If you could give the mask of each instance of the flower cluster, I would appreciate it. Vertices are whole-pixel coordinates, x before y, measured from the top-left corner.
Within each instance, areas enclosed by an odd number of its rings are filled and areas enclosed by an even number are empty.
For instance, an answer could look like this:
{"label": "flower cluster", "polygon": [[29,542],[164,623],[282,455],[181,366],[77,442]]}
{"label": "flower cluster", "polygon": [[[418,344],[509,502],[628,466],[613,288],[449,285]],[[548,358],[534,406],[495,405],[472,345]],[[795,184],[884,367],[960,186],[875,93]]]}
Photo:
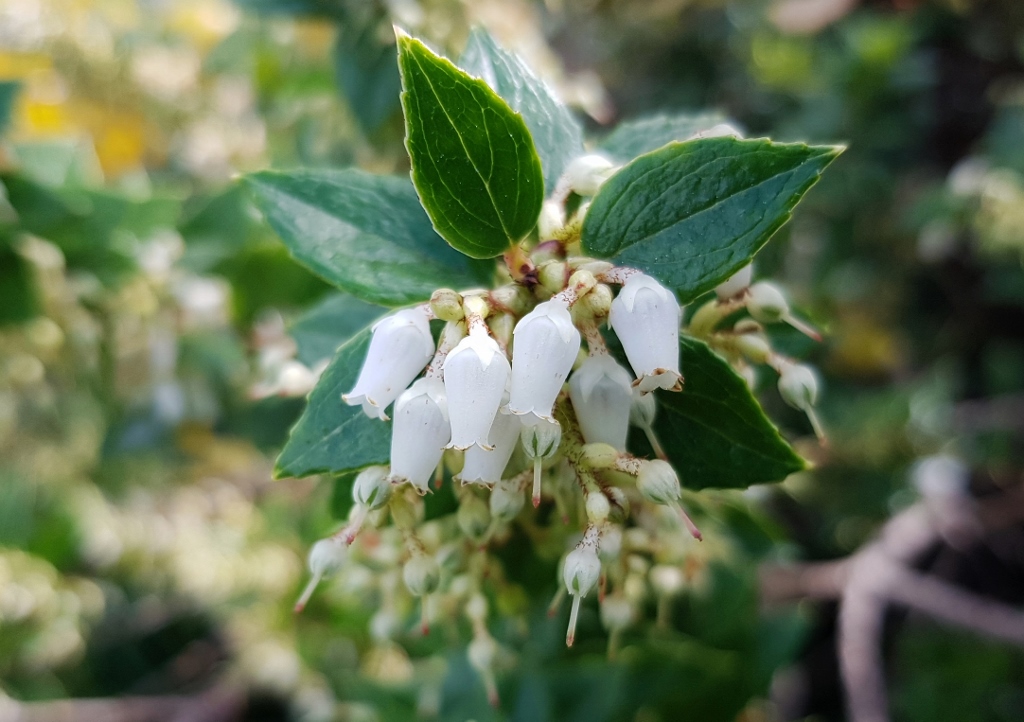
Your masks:
{"label": "flower cluster", "polygon": [[[494,290],[437,290],[427,304],[397,311],[376,323],[357,382],[341,399],[373,419],[392,422],[390,464],[362,470],[353,484],[354,507],[345,528],[314,546],[309,561],[313,577],[297,607],[303,607],[320,579],[362,558],[381,555],[385,539],[395,546],[384,556],[399,565],[405,592],[419,599],[423,630],[429,629],[433,596],[446,608],[461,607],[474,628],[468,656],[495,700],[494,664],[503,655],[485,625],[489,603],[482,587],[502,578],[487,550],[507,539],[513,524],[535,529],[541,517],[525,511],[528,494],[535,508],[547,503],[567,545],[561,566],[562,588],[552,607],[568,594],[572,599],[566,642],[573,645],[582,602],[596,589],[601,600],[601,619],[614,641],[638,614],[649,586],[662,601],[676,594],[685,580],[680,554],[664,552],[703,537],[682,505],[683,488],[654,431],[658,408],[654,392],[681,392],[684,382],[679,356],[683,311],[673,291],[639,270],[575,255],[585,203],[568,219],[564,207],[569,194],[593,195],[613,168],[605,159],[589,155],[573,164],[544,208],[538,225],[541,241],[529,251],[517,246],[505,254],[506,280]],[[750,286],[749,271],[719,288],[721,299],[700,310],[693,321],[702,335],[716,337],[718,323],[744,304],[749,310],[748,331],[730,335],[729,359],[736,359],[761,335],[759,320],[793,320],[784,302]],[[452,523],[424,522],[422,497],[443,484],[447,474],[454,481],[458,508]],[[813,377],[794,364],[779,383],[787,400],[810,412],[816,390]],[[646,436],[655,458],[638,458],[626,449],[631,425]],[[430,321],[444,322],[436,342]],[[666,534],[678,541],[653,543]],[[660,557],[671,558],[675,564],[658,564]],[[381,595],[393,600],[393,587]]]}

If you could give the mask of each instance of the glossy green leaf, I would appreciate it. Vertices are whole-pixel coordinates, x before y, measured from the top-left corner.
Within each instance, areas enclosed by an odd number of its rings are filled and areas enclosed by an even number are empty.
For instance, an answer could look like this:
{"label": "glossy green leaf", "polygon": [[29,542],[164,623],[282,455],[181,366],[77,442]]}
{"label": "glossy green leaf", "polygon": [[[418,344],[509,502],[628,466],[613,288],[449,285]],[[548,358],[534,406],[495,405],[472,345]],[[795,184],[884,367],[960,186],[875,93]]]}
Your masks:
{"label": "glossy green leaf", "polygon": [[364,329],[341,347],[309,396],[307,408],[289,436],[288,441],[277,460],[274,472],[276,478],[306,476],[319,473],[342,473],[363,468],[373,464],[387,463],[390,451],[391,423],[367,417],[358,406],[348,406],[341,400],[341,394],[350,391],[354,385],[367,352],[371,335],[369,329]]}
{"label": "glossy green leaf", "polygon": [[482,79],[509,104],[511,108],[521,114],[532,136],[543,167],[546,193],[550,194],[569,162],[584,152],[582,128],[567,107],[558,99],[550,88],[532,72],[519,56],[501,48],[487,31],[477,27],[471,33],[458,65],[467,72]]}
{"label": "glossy green leaf", "polygon": [[[805,468],[807,464],[782,437],[763,411],[744,380],[720,357],[701,341],[682,336],[680,344],[681,362],[685,380],[683,392],[656,391],[659,408],[655,423],[655,431],[671,462],[677,470],[684,486],[691,489],[714,488],[744,488],[753,484],[781,481],[790,474]],[[636,436],[637,451],[648,452],[644,442]]]}
{"label": "glossy green leaf", "polygon": [[473,258],[489,258],[501,254],[535,227],[543,199],[544,183],[540,160],[525,121],[481,79],[474,78],[428,49],[422,42],[403,34],[398,40],[403,89],[402,100],[406,126],[406,144],[412,163],[412,180],[437,232],[455,248]]}
{"label": "glossy green leaf", "polygon": [[401,83],[396,61],[396,48],[393,42],[386,42],[381,39],[378,24],[373,17],[369,23],[350,22],[342,25],[339,29],[334,51],[334,64],[337,81],[351,110],[364,133],[371,134],[385,121],[399,110]]}
{"label": "glossy green leaf", "polygon": [[599,143],[598,150],[620,162],[627,162],[642,154],[655,150],[673,141],[684,141],[698,133],[709,129],[727,120],[723,114],[713,111],[688,114],[677,114],[671,115],[661,114],[621,123]]}
{"label": "glossy green leaf", "polygon": [[603,185],[586,216],[582,231],[582,246],[588,254],[645,270],[676,290],[683,304],[695,299],[744,266],[790,216],[796,203],[818,179],[823,169],[841,153],[841,148],[774,143],[765,139],[749,140],[721,137],[670,144],[634,159]]}
{"label": "glossy green leaf", "polygon": [[396,307],[424,300],[439,286],[465,287],[478,285],[489,278],[490,265],[472,261],[449,248],[435,233],[408,179],[371,175],[354,169],[293,171],[288,173],[265,171],[245,177],[261,210],[298,261],[331,283],[365,301]]}
{"label": "glossy green leaf", "polygon": [[363,302],[347,294],[337,293],[329,296],[303,314],[290,324],[289,331],[296,343],[298,360],[311,367],[325,359],[332,358],[340,345],[386,312],[384,308]]}

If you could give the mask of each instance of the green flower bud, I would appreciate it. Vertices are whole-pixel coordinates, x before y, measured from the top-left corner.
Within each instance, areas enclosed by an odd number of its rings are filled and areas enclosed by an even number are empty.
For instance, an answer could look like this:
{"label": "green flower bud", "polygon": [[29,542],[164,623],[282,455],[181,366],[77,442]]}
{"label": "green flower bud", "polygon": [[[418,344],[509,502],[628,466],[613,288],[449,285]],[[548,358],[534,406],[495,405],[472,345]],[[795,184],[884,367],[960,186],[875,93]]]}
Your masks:
{"label": "green flower bud", "polygon": [[610,511],[610,504],[606,495],[599,490],[587,492],[585,503],[586,511],[588,519],[592,524],[599,525],[603,524],[608,518]]}
{"label": "green flower bud", "polygon": [[538,269],[538,278],[540,286],[551,295],[558,293],[566,286],[569,276],[569,266],[563,261],[551,261],[546,263],[541,264]]}
{"label": "green flower bud", "polygon": [[432,593],[438,588],[440,573],[438,565],[434,558],[423,554],[416,554],[407,561],[403,568],[403,580],[410,594],[419,597]]}
{"label": "green flower bud", "polygon": [[583,445],[581,461],[587,468],[596,470],[603,469],[610,469],[614,467],[619,456],[619,452],[614,447],[609,444],[603,443],[592,443]]}
{"label": "green flower bud", "polygon": [[789,306],[780,289],[773,284],[766,282],[757,282],[750,287],[746,303],[748,310],[753,318],[763,323],[775,323],[783,321],[789,316]]}
{"label": "green flower bud", "polygon": [[502,522],[508,522],[515,518],[523,507],[525,502],[524,494],[518,483],[511,480],[502,480],[495,485],[491,493],[489,506],[491,515],[496,519]]}
{"label": "green flower bud", "polygon": [[681,496],[681,490],[678,476],[672,466],[667,462],[659,459],[642,461],[637,478],[637,489],[645,499],[657,504],[670,504],[679,500]]}
{"label": "green flower bud", "polygon": [[359,473],[353,485],[353,500],[371,510],[377,510],[384,507],[390,500],[393,488],[388,479],[389,469],[384,466],[371,466]]}
{"label": "green flower bud", "polygon": [[449,322],[456,322],[462,320],[464,313],[462,296],[454,290],[445,288],[441,288],[434,291],[430,299],[430,306],[434,314],[438,319]]}
{"label": "green flower bud", "polygon": [[779,392],[786,403],[795,408],[806,412],[815,405],[818,394],[818,383],[816,375],[810,367],[802,364],[787,364],[782,368],[778,383]]}
{"label": "green flower bud", "polygon": [[457,522],[464,535],[474,541],[479,541],[484,538],[490,526],[491,520],[491,514],[487,503],[473,493],[467,493],[461,498],[456,516]]}

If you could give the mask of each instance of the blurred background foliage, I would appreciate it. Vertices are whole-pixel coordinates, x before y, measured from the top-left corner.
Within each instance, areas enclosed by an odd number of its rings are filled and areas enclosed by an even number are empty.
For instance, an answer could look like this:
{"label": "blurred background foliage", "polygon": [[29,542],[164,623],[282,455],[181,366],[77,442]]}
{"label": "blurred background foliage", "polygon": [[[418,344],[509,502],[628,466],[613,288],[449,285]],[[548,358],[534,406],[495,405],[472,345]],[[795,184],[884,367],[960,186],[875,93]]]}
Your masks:
{"label": "blurred background foliage", "polygon": [[[976,496],[1020,484],[1024,453],[1024,3],[1005,0],[239,0],[0,0],[0,693],[0,719],[26,701],[133,695],[193,695],[224,686],[243,691],[231,713],[240,719],[353,720],[375,719],[756,720],[843,717],[834,652],[834,609],[827,605],[766,609],[758,603],[756,565],[767,560],[835,558],[856,551],[886,519],[918,498],[907,471],[921,455],[953,451],[969,461]],[[344,479],[269,481],[273,456],[302,407],[302,396],[336,345],[380,311],[340,294],[293,262],[232,179],[239,172],[267,167],[356,165],[375,172],[406,172],[391,23],[398,23],[457,57],[471,26],[482,25],[520,54],[575,107],[596,139],[618,120],[658,112],[722,111],[754,136],[850,144],[847,151],[758,260],[757,273],[785,283],[804,312],[829,332],[820,348],[793,333],[779,332],[777,346],[821,365],[828,383],[821,409],[832,440],[826,449],[809,442],[807,423],[766,388],[764,405],[816,467],[772,488],[700,494],[709,541],[692,554],[681,593],[650,597],[652,619],[627,631],[617,661],[609,663],[594,609],[581,619],[581,642],[570,653],[561,645],[562,621],[543,614],[556,585],[555,564],[520,538],[509,539],[504,570],[521,591],[496,603],[503,614],[494,632],[511,654],[499,681],[505,707],[492,712],[464,655],[465,633],[454,621],[419,639],[413,609],[392,641],[368,628],[375,601],[355,582],[327,587],[300,619],[289,611],[303,576],[305,550],[348,513]],[[1024,719],[1024,653],[902,616],[889,619],[886,649],[896,719],[994,722]],[[979,592],[1013,603],[1024,603],[1024,538],[1019,527],[973,552],[944,548],[924,563]]]}

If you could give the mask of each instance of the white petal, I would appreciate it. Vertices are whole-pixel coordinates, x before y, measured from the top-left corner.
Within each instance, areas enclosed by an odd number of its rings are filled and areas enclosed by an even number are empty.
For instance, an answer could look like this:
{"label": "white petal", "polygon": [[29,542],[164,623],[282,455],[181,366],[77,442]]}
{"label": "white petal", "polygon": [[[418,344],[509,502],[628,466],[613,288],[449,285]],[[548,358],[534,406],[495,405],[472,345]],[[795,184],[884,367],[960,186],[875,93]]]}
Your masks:
{"label": "white petal", "polygon": [[629,278],[620,293],[612,303],[609,319],[610,324],[620,340],[629,362],[638,378],[655,374],[662,370],[679,374],[679,355],[678,340],[681,311],[675,296],[649,276],[639,274]]}
{"label": "white petal", "polygon": [[472,335],[463,339],[448,356],[444,365],[444,383],[447,396],[452,435],[451,446],[458,449],[467,449],[475,445],[488,446],[487,437],[502,401],[510,372],[510,365],[495,341],[487,335]]}
{"label": "white petal", "polygon": [[580,334],[572,323],[567,304],[563,301],[553,300],[538,305],[518,323],[514,331],[514,337],[509,408],[514,414],[550,418],[553,404],[575,361],[580,345]]}
{"label": "white petal", "polygon": [[625,451],[632,397],[631,376],[614,359],[606,355],[590,356],[574,373],[569,382],[570,396],[584,439],[587,443],[606,443],[620,451]]}
{"label": "white petal", "polygon": [[507,412],[498,412],[489,433],[488,440],[493,449],[487,450],[478,446],[473,446],[466,450],[464,466],[458,477],[463,483],[474,483],[493,484],[500,481],[518,442],[521,428],[520,418]]}
{"label": "white petal", "polygon": [[450,439],[450,430],[443,382],[435,378],[422,378],[400,396],[395,407],[391,451],[391,474],[397,481],[407,481],[422,491],[426,490],[434,471],[441,459],[444,448]]}
{"label": "white petal", "polygon": [[373,333],[367,354],[356,383],[352,390],[341,397],[350,405],[362,405],[364,410],[374,407],[380,408],[369,416],[379,418],[384,417],[384,411],[402,392],[422,370],[433,356],[434,345],[426,315],[422,307],[399,311],[379,321],[373,328]]}

